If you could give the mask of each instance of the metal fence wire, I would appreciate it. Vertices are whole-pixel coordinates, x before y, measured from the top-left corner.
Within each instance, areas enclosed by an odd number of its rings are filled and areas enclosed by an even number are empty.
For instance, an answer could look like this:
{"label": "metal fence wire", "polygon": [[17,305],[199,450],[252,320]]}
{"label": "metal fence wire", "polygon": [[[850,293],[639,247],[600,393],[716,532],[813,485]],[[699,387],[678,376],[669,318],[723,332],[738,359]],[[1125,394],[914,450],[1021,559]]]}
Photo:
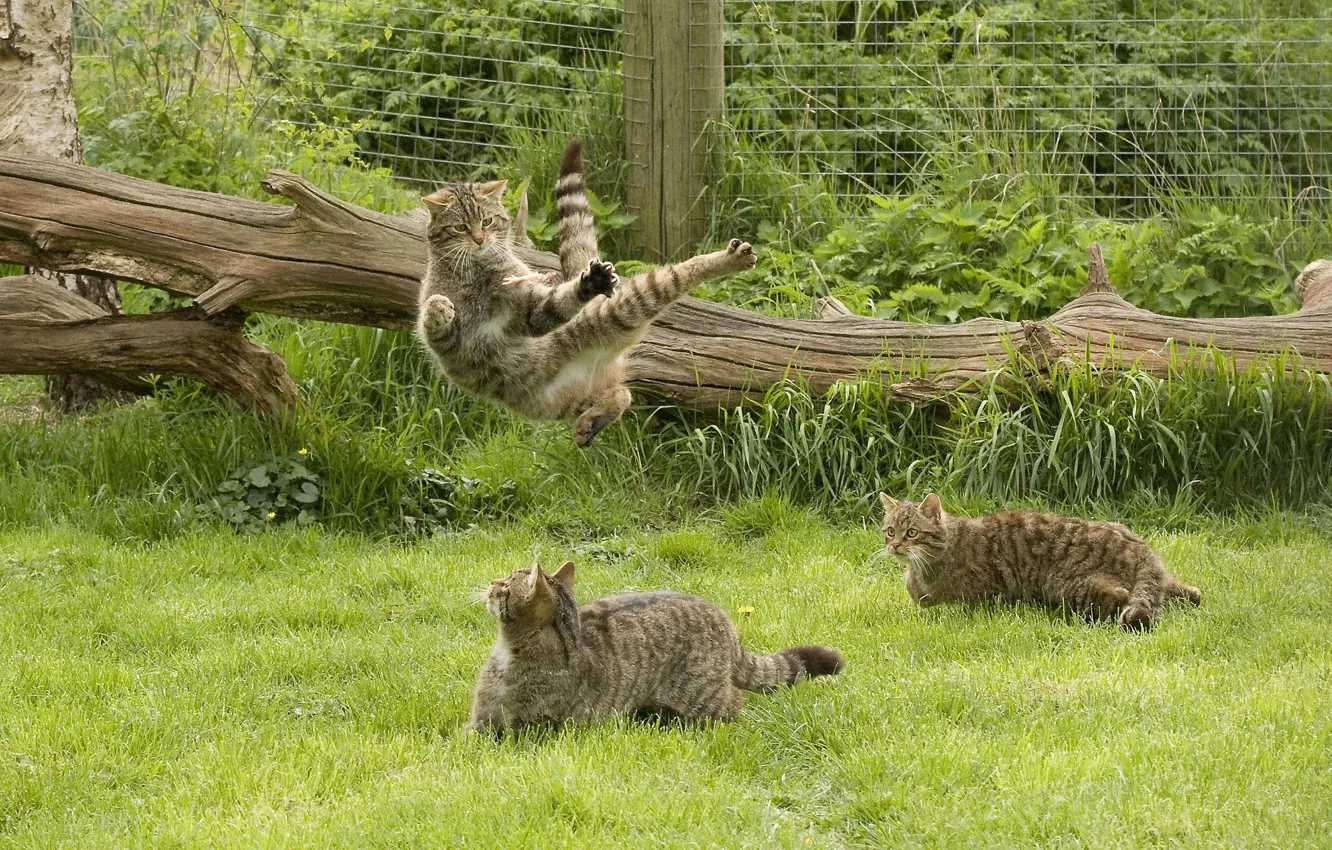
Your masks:
{"label": "metal fence wire", "polygon": [[430,2],[393,5],[361,0],[334,0],[293,5],[250,2],[244,7],[243,25],[263,51],[273,57],[273,82],[289,91],[295,120],[354,124],[360,149],[405,181],[424,184],[459,178],[523,144],[532,133],[555,127],[571,131],[590,130],[598,118],[619,114],[620,8],[590,0],[483,0],[471,3]]}
{"label": "metal fence wire", "polygon": [[[774,195],[747,199],[756,205],[788,198],[784,186],[815,183],[836,196],[908,190],[923,180],[963,178],[978,171],[1049,179],[1052,191],[1084,200],[1099,214],[1128,219],[1150,215],[1163,193],[1184,192],[1199,200],[1324,197],[1332,181],[1332,4],[1325,0],[858,0],[653,0],[691,6],[721,3],[718,29],[698,41],[722,44],[726,106],[713,127],[705,184]],[[618,137],[601,148],[642,156],[624,142],[624,75],[681,73],[637,51],[619,0],[491,0],[390,4],[368,0],[304,0],[298,3],[210,0],[210,7],[235,16],[264,59],[259,83],[281,94],[287,120],[352,126],[363,154],[407,182],[426,184],[479,172],[549,131]],[[722,180],[718,171],[744,169],[744,183]]]}
{"label": "metal fence wire", "polygon": [[837,191],[892,190],[921,176],[937,176],[982,152],[997,171],[1047,177],[1063,192],[1089,199],[1102,214],[1131,218],[1149,214],[1163,191],[1182,190],[1195,196],[1244,198],[1326,192],[1332,172],[1332,5],[1324,0],[1074,0],[960,3],[891,2],[829,3],[804,0],[727,3],[726,63],[727,115],[735,148],[769,154],[755,159],[808,179],[833,177]]}

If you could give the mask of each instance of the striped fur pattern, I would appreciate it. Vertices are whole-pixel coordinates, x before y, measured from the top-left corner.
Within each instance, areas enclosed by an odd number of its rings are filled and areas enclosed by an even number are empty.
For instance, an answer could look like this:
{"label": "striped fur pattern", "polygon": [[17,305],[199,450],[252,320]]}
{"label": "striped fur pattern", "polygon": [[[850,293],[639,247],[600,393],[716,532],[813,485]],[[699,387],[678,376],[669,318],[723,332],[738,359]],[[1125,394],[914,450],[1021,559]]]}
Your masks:
{"label": "striped fur pattern", "polygon": [[811,677],[836,674],[844,667],[840,653],[822,646],[800,646],[757,657],[744,649],[728,616],[717,606],[699,598],[670,591],[624,594],[599,599],[579,607],[574,598],[574,565],[570,561],[550,575],[535,565],[491,582],[486,605],[499,622],[499,637],[479,676],[468,729],[504,730],[527,724],[591,720],[642,711],[658,711],[689,720],[734,720],[744,703],[743,690],[762,692]]}
{"label": "striped fur pattern", "polygon": [[562,273],[566,279],[571,278],[599,258],[595,225],[588,197],[583,169],[580,142],[576,139],[570,142],[563,155],[554,191],[559,233],[559,254]]}
{"label": "striped fur pattern", "polygon": [[945,514],[937,495],[930,493],[918,504],[879,494],[885,513],[882,531],[888,552],[907,563],[906,587],[913,600],[925,606],[946,602],[979,602],[987,600],[1025,601],[1067,608],[1091,619],[1114,619],[1126,630],[1148,630],[1156,623],[1165,604],[1177,598],[1198,606],[1201,591],[1171,576],[1157,552],[1123,525],[1036,512],[1002,512],[973,519]]}
{"label": "striped fur pattern", "polygon": [[575,143],[565,158],[569,173],[562,176],[561,203],[562,261],[581,268],[577,278],[552,286],[514,256],[508,218],[498,200],[505,182],[449,185],[423,200],[430,211],[428,272],[421,288],[417,333],[443,371],[463,389],[499,402],[529,419],[573,420],[575,443],[584,447],[627,409],[633,399],[625,384],[625,352],[640,339],[654,318],[699,283],[754,266],[756,257],[750,245],[734,238],[725,249],[649,271],[617,285],[613,265],[597,260],[595,235],[582,183],[581,160]]}

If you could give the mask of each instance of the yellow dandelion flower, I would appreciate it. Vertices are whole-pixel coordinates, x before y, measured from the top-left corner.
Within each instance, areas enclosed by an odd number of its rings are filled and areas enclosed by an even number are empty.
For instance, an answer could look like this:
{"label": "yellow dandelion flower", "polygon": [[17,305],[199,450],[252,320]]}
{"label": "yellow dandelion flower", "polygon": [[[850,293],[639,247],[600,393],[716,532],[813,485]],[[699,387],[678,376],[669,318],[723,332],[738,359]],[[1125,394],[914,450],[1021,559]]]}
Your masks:
{"label": "yellow dandelion flower", "polygon": [[747,606],[742,606],[738,609],[738,613],[741,615],[747,616],[754,613],[755,609],[754,606],[745,605]]}
{"label": "yellow dandelion flower", "polygon": [[272,520],[276,518],[276,513],[274,512],[269,512],[266,517],[270,520]]}
{"label": "yellow dandelion flower", "polygon": [[308,454],[308,450],[306,448],[302,448],[298,451],[298,455],[303,456],[304,456]]}

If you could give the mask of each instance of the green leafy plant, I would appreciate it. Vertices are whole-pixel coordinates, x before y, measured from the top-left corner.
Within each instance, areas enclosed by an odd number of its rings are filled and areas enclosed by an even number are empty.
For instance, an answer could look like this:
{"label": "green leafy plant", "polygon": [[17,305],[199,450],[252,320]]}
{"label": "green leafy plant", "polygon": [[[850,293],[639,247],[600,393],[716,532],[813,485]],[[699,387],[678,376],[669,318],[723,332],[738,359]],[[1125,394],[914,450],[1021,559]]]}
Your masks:
{"label": "green leafy plant", "polygon": [[308,454],[305,449],[296,455],[282,458],[274,458],[255,464],[245,464],[237,468],[217,486],[216,496],[211,507],[215,514],[239,530],[253,531],[274,525],[308,525],[319,520],[322,494],[321,477],[306,466]]}
{"label": "green leafy plant", "polygon": [[452,474],[430,466],[418,467],[408,461],[409,473],[416,486],[402,497],[403,521],[408,533],[420,533],[436,527],[446,527],[471,524],[478,520],[493,519],[513,511],[521,502],[518,485],[510,479],[488,481]]}

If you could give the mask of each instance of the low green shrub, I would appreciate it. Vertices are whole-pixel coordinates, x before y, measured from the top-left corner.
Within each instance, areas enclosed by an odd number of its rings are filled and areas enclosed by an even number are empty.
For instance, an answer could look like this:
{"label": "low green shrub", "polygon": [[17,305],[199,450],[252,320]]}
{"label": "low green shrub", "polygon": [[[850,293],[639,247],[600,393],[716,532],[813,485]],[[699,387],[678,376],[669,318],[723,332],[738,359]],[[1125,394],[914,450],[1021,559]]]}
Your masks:
{"label": "low green shrub", "polygon": [[321,477],[307,466],[308,451],[302,448],[296,456],[268,459],[255,465],[243,464],[217,485],[215,498],[209,507],[218,516],[239,530],[255,530],[272,525],[308,525],[317,521],[320,515]]}

